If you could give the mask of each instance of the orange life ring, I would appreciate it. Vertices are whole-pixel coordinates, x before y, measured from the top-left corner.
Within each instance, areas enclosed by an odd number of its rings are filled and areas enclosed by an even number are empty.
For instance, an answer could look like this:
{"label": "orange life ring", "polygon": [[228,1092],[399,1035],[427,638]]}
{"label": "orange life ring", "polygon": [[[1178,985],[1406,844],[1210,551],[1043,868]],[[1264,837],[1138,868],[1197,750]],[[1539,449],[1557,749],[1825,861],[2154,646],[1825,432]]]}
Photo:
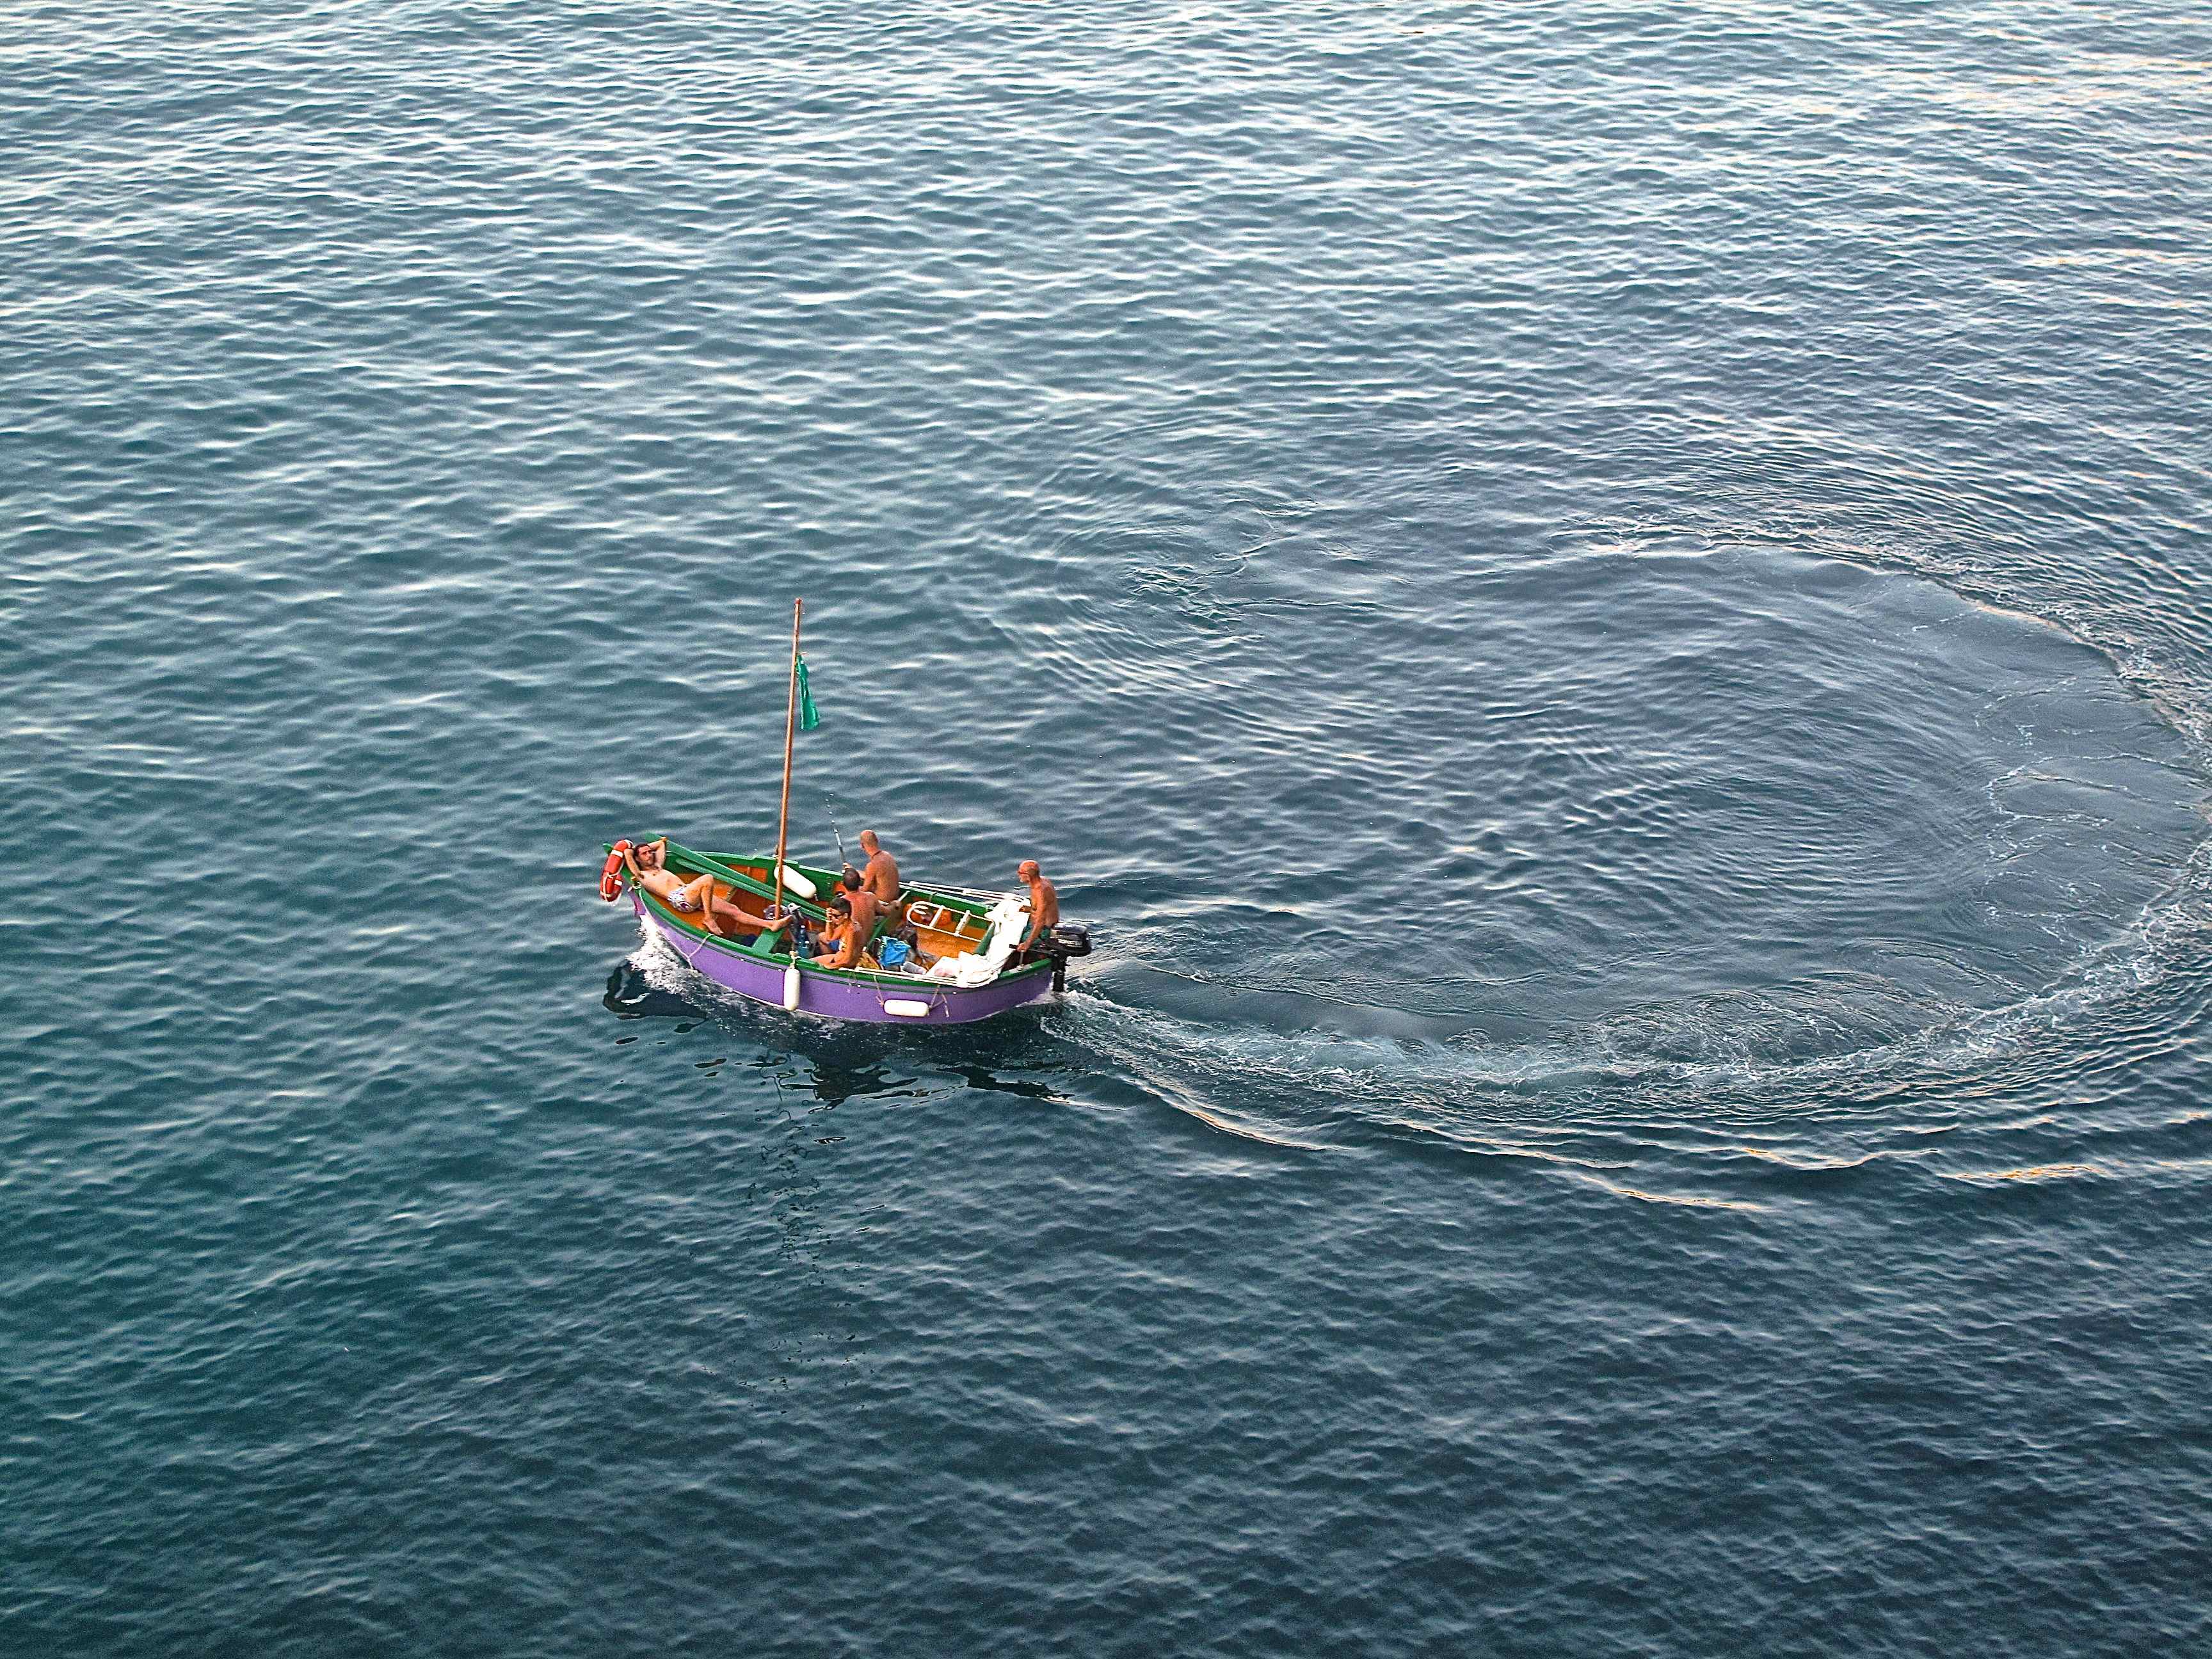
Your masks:
{"label": "orange life ring", "polygon": [[599,886],[600,895],[604,901],[612,902],[618,896],[622,886],[621,876],[625,857],[632,849],[631,845],[626,839],[615,843],[604,865]]}

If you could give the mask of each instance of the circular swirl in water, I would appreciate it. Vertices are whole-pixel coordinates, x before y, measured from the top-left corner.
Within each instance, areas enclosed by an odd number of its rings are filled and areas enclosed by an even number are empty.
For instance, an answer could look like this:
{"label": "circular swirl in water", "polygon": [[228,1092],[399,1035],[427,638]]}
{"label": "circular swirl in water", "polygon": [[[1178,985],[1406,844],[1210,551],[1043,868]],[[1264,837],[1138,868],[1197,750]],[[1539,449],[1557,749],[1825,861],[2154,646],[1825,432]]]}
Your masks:
{"label": "circular swirl in water", "polygon": [[[1264,781],[1211,787],[1158,835],[1237,852],[1133,897],[1142,919],[1091,978],[1115,1008],[1093,1010],[1085,1029],[1142,1066],[1188,1024],[1195,1062],[1235,1051],[1240,1069],[1298,1079],[1321,1067],[1404,1069],[1408,1039],[1446,1081],[1538,1082],[1626,1069],[1796,1066],[1834,1060],[2012,1008],[2132,947],[2203,835],[2195,756],[2098,652],[2040,619],[1980,605],[1926,579],[1774,550],[1622,543],[1425,581],[1410,627],[1401,594],[1386,615],[1346,606],[1334,630],[1342,649],[1290,665],[1266,661],[1267,609],[1293,601],[1295,561],[1277,561],[1233,599],[1243,633],[1223,643],[1209,672],[1241,688],[1234,718],[1191,734],[1194,776],[1255,778],[1224,763],[1230,749],[1272,750]],[[1158,769],[1134,774],[1157,796]]]}

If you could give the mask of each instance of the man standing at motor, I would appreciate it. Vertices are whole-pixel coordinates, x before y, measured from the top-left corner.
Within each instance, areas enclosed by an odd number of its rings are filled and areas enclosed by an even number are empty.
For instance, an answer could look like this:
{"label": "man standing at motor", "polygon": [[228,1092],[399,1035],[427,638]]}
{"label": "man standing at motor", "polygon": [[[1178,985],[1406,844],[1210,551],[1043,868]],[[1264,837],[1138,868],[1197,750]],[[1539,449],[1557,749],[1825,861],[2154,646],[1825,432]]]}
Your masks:
{"label": "man standing at motor", "polygon": [[1028,886],[1030,896],[1030,926],[1013,959],[1018,964],[1043,959],[1043,952],[1037,948],[1039,943],[1060,920],[1057,890],[1044,876],[1036,860],[1024,860],[1018,867],[1018,878]]}

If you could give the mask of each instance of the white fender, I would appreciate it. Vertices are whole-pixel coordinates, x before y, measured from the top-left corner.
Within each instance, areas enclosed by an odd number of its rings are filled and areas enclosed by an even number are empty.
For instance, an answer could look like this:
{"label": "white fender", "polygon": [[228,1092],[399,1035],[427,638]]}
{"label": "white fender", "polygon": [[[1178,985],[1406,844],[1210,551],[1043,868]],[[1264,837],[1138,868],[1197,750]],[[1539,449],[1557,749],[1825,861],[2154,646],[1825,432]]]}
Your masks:
{"label": "white fender", "polygon": [[885,1012],[894,1015],[908,1018],[925,1018],[928,1013],[930,1005],[924,1001],[909,999],[887,999],[882,1005]]}
{"label": "white fender", "polygon": [[786,1012],[796,1012],[799,1005],[801,981],[800,971],[795,964],[785,969],[782,993],[782,1006]]}
{"label": "white fender", "polygon": [[781,869],[782,886],[804,899],[813,900],[817,896],[817,890],[814,883],[802,873],[787,865]]}

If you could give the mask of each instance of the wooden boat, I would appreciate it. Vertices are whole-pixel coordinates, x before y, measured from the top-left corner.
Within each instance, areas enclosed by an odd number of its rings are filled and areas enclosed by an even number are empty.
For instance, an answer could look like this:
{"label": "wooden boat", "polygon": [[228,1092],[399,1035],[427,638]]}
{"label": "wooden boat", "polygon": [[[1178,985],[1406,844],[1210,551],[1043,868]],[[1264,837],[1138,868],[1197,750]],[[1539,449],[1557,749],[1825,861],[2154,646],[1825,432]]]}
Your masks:
{"label": "wooden boat", "polygon": [[[602,896],[612,901],[626,884],[636,915],[697,971],[738,994],[787,1011],[874,1024],[961,1024],[987,1018],[1061,988],[1067,957],[1088,953],[1089,939],[1080,928],[1056,928],[1040,944],[1047,957],[1017,967],[1006,960],[1027,922],[1026,899],[1012,896],[988,908],[968,894],[915,886],[902,889],[889,925],[911,922],[932,964],[833,969],[791,953],[787,933],[726,934],[704,926],[711,904],[695,913],[680,912],[621,878],[621,857],[611,847],[601,879]],[[679,875],[711,878],[715,897],[773,918],[787,908],[818,927],[839,872],[786,862],[793,738],[802,687],[799,641],[803,605],[795,600],[778,842],[773,855],[711,855],[667,843],[667,868]]]}
{"label": "wooden boat", "polygon": [[[829,969],[793,957],[780,934],[745,938],[708,932],[696,915],[680,913],[632,884],[628,890],[636,915],[696,970],[738,995],[788,1011],[872,1024],[941,1024],[974,1022],[1034,1000],[1053,988],[1064,957],[1008,968],[988,982],[971,987],[930,978],[924,971]],[[988,907],[965,896],[911,885],[902,890],[900,905],[916,927],[925,951],[934,958],[983,954],[991,929]],[[710,875],[716,896],[756,911],[776,896],[775,862],[769,855],[704,855],[670,842],[668,866],[681,875]],[[838,872],[786,863],[823,896],[833,890]],[[823,908],[785,885],[782,902],[818,926]]]}

